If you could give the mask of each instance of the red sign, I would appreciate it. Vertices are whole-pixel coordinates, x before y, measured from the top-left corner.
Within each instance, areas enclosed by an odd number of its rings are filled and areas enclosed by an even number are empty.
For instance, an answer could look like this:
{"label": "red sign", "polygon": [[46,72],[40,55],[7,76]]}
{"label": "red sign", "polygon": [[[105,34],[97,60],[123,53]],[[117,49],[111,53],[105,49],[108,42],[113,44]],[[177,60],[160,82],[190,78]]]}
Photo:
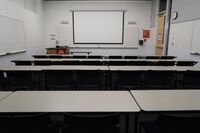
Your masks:
{"label": "red sign", "polygon": [[143,30],[143,38],[148,39],[146,38],[150,38],[150,30]]}

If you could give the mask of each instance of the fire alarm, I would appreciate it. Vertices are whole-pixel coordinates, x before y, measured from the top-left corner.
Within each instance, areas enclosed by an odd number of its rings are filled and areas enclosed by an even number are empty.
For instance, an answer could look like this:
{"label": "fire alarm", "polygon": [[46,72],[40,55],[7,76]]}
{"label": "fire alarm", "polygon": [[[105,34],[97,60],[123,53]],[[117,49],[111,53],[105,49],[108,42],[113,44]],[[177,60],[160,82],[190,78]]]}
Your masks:
{"label": "fire alarm", "polygon": [[143,30],[143,38],[148,39],[146,38],[150,38],[150,30]]}

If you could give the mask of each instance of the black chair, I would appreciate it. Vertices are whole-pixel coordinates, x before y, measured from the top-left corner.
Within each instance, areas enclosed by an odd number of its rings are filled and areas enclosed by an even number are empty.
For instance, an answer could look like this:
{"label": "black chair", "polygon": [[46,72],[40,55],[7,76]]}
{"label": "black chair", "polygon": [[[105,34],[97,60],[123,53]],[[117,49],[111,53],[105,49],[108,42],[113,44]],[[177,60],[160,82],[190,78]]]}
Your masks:
{"label": "black chair", "polygon": [[[138,89],[142,89],[144,85],[144,73],[141,71],[118,71],[117,74],[116,80],[114,82],[114,88],[111,89],[115,90],[125,90]],[[113,77],[112,79],[114,79]]]}
{"label": "black chair", "polygon": [[177,61],[176,66],[193,66],[197,63],[199,62],[191,61]]}
{"label": "black chair", "polygon": [[86,59],[88,57],[84,55],[73,55],[73,58],[78,59]]}
{"label": "black chair", "polygon": [[49,58],[57,59],[61,59],[63,57],[60,55],[49,55]]}
{"label": "black chair", "polygon": [[146,59],[160,59],[160,56],[146,56],[145,60]]}
{"label": "black chair", "polygon": [[147,61],[147,66],[174,66],[175,65],[175,61]]}
{"label": "black chair", "polygon": [[139,123],[139,129],[138,133],[159,133],[158,129],[158,125],[156,120],[146,120]]}
{"label": "black chair", "polygon": [[64,65],[64,62],[62,61],[51,61],[51,65]]}
{"label": "black chair", "polygon": [[124,56],[124,59],[138,59],[138,56]]}
{"label": "black chair", "polygon": [[94,113],[96,114],[82,113],[76,114],[78,113],[74,114],[67,114],[64,116],[64,120],[63,133],[100,133],[120,133],[120,122],[119,115],[113,115],[112,113],[102,114]]}
{"label": "black chair", "polygon": [[102,59],[102,56],[98,56],[92,55],[87,57],[89,59]]}
{"label": "black chair", "polygon": [[5,88],[5,79],[2,71],[0,71],[0,91],[4,90]]}
{"label": "black chair", "polygon": [[32,65],[32,61],[19,61],[15,60],[17,61],[12,61],[10,62],[14,62],[16,66],[31,66]]}
{"label": "black chair", "polygon": [[130,61],[129,60],[128,65],[133,66],[146,66],[147,65],[147,61],[143,61],[139,60],[137,61]]}
{"label": "black chair", "polygon": [[101,90],[103,86],[104,78],[104,76],[103,71],[97,70],[91,70],[89,71],[76,71],[76,78],[77,76],[76,83],[76,89],[79,90]]}
{"label": "black chair", "polygon": [[63,65],[81,65],[81,61],[77,60],[64,60],[66,61],[62,61]]}
{"label": "black chair", "polygon": [[193,71],[189,70],[185,72],[183,72],[183,78],[182,82],[183,88],[188,89],[199,89],[200,88],[200,84],[199,80],[200,76],[200,71]]}
{"label": "black chair", "polygon": [[161,59],[171,60],[177,57],[173,56],[160,56],[160,60]]}
{"label": "black chair", "polygon": [[9,115],[4,114],[3,116],[0,116],[0,131],[3,133],[39,133],[58,133],[59,128],[61,128],[61,126],[57,125],[54,126],[51,121],[50,117],[46,114],[17,114],[13,115],[9,114]]}
{"label": "black chair", "polygon": [[66,56],[62,56],[62,58],[70,59],[74,57],[72,55],[68,55]]}
{"label": "black chair", "polygon": [[47,55],[33,55],[34,58],[37,58],[44,59],[42,58],[46,59],[50,57]]}
{"label": "black chair", "polygon": [[200,117],[195,117],[179,116],[181,117],[177,116],[162,115],[161,114],[158,118],[159,132],[162,133],[179,133],[177,132],[184,133],[193,133],[200,132],[200,127],[199,125],[200,121]]}
{"label": "black chair", "polygon": [[28,71],[8,71],[6,72],[5,72],[7,77],[6,78],[6,90],[14,91],[21,90],[26,90],[28,91],[33,90],[37,90],[39,88],[40,84],[40,83],[35,80],[34,72]]}
{"label": "black chair", "polygon": [[144,77],[146,77],[145,79],[146,89],[174,89],[174,78],[173,71],[155,71],[157,70],[153,71],[149,70],[150,71],[147,71],[145,75],[147,75]]}
{"label": "black chair", "polygon": [[124,57],[120,56],[108,56],[108,59],[122,59]]}
{"label": "black chair", "polygon": [[34,61],[34,65],[37,66],[47,66],[51,65],[51,61],[45,60],[43,61]]}
{"label": "black chair", "polygon": [[114,61],[110,60],[112,61],[105,61],[106,66],[107,65],[114,66],[121,66],[128,65],[128,61],[122,61],[124,60],[120,61]]}
{"label": "black chair", "polygon": [[103,62],[101,61],[80,61],[80,65],[103,65]]}
{"label": "black chair", "polygon": [[[145,133],[195,133],[200,131],[200,127],[199,125],[200,121],[200,117],[193,117],[175,116],[165,115],[161,115],[154,121],[144,121],[140,123],[140,129],[143,129],[144,129]],[[139,130],[141,131],[143,130]],[[141,133],[143,132],[139,132]]]}
{"label": "black chair", "polygon": [[74,88],[74,73],[73,71],[61,70],[44,70],[43,73],[44,71],[45,79],[45,86],[46,90],[74,90],[75,86]]}

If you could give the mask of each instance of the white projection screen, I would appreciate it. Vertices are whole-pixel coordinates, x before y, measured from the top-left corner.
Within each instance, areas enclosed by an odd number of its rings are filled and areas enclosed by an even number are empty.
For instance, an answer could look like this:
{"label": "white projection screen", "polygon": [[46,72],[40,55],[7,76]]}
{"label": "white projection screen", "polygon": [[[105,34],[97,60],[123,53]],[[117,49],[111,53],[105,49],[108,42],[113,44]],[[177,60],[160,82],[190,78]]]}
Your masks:
{"label": "white projection screen", "polygon": [[74,44],[123,44],[124,36],[124,11],[74,11],[72,12],[73,16],[73,38]]}

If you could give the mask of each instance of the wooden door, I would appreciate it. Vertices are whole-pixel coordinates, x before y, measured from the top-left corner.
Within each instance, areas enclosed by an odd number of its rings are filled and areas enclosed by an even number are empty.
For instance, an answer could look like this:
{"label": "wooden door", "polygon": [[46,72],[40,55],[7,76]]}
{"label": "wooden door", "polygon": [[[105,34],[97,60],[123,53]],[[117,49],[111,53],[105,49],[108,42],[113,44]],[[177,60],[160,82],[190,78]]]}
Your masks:
{"label": "wooden door", "polygon": [[164,37],[165,23],[165,13],[160,14],[158,15],[158,19],[157,34],[157,39],[155,51],[156,55],[160,56],[163,55],[163,49]]}

